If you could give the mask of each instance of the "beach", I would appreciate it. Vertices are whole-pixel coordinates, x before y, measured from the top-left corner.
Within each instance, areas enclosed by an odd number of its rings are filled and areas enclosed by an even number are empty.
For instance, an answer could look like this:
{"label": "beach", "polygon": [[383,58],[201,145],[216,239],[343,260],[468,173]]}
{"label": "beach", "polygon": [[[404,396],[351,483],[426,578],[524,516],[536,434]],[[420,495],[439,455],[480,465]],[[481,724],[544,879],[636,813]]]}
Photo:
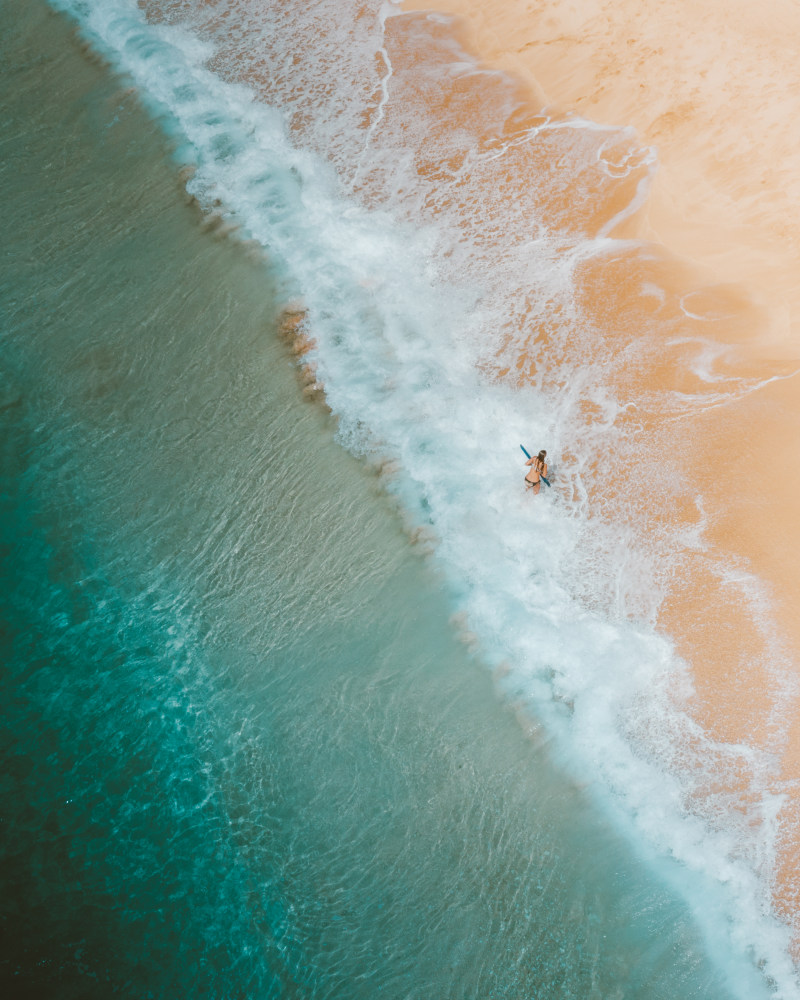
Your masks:
{"label": "beach", "polygon": [[[7,139],[3,370],[4,652],[10,687],[3,722],[12,763],[4,789],[6,921],[1,975],[32,990],[89,995],[412,997],[793,998],[800,994],[792,953],[794,641],[789,614],[790,553],[775,509],[792,495],[789,475],[768,494],[740,490],[741,450],[791,449],[792,361],[773,325],[753,350],[771,305],[714,263],[677,255],[649,211],[661,158],[631,122],[586,118],[463,22],[379,3],[147,0],[13,0],[3,35]],[[548,449],[552,487],[526,495],[521,447]],[[561,52],[552,69],[577,82],[584,69]],[[576,9],[571,35],[594,37]]]}

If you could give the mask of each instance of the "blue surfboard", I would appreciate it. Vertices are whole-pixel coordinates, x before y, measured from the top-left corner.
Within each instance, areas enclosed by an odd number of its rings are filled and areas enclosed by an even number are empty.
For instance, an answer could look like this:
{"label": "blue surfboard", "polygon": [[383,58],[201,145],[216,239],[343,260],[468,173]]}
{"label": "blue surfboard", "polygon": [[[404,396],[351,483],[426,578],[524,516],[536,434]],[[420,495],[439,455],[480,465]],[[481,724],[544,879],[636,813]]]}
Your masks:
{"label": "blue surfboard", "polygon": [[[551,484],[547,478],[540,474],[540,479],[550,488]],[[530,460],[531,456],[528,452],[523,445],[520,445],[521,448],[526,457]]]}

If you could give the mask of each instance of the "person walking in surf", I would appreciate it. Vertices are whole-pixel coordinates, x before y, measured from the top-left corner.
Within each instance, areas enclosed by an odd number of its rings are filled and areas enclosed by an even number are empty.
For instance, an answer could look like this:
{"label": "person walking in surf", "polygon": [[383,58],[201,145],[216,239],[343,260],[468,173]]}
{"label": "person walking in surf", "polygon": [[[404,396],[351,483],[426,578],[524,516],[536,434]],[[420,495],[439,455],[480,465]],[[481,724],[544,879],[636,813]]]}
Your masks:
{"label": "person walking in surf", "polygon": [[538,494],[541,487],[541,477],[546,477],[547,473],[547,465],[545,460],[547,452],[543,449],[535,456],[528,459],[525,464],[531,467],[525,477],[526,489],[532,490],[534,494]]}

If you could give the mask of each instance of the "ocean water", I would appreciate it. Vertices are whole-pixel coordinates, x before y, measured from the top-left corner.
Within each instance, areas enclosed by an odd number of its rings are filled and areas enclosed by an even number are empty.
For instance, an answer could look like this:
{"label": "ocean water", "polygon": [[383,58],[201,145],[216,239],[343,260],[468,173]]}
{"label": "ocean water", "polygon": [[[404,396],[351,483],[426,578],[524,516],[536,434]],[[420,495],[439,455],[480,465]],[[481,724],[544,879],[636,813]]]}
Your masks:
{"label": "ocean water", "polygon": [[[686,681],[667,641],[649,624],[659,585],[637,536],[586,516],[585,451],[568,452],[576,384],[549,390],[543,375],[525,387],[504,376],[515,327],[486,338],[501,268],[526,273],[551,356],[568,373],[599,366],[569,334],[581,325],[571,283],[576,264],[641,197],[651,163],[630,137],[543,117],[477,153],[485,166],[543,136],[531,173],[569,164],[568,177],[541,181],[503,223],[506,247],[490,238],[500,223],[464,179],[462,216],[433,196],[461,167],[471,136],[426,132],[427,162],[412,143],[377,142],[402,93],[401,56],[435,49],[455,83],[479,75],[442,19],[413,19],[392,50],[393,8],[228,4],[40,3],[9,2],[0,9],[3,135],[2,409],[3,698],[2,983],[10,996],[723,998],[796,995],[785,933],[766,907],[772,829],[698,811],[675,759],[703,740],[666,696]],[[279,330],[286,305],[301,311],[327,404],[303,394],[304,376]],[[520,491],[519,441],[557,455],[553,494],[534,503]],[[471,117],[517,108],[506,79],[486,73]],[[628,545],[627,573],[610,580],[602,553]],[[582,230],[552,185],[587,202]],[[595,401],[606,418],[619,404],[605,385]],[[773,800],[763,785],[754,808],[767,821]],[[436,108],[439,89],[414,78]],[[750,748],[740,749],[755,771],[765,766]]]}

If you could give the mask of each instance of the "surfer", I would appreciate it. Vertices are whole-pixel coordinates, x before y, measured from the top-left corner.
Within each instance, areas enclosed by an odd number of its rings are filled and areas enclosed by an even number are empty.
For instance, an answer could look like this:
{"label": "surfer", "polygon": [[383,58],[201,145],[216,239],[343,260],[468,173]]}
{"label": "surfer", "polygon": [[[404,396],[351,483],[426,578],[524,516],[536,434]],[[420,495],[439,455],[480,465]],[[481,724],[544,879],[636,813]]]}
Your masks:
{"label": "surfer", "polygon": [[541,487],[541,478],[546,477],[547,473],[546,456],[547,452],[543,449],[535,456],[528,459],[525,464],[531,467],[525,477],[526,489],[532,489],[534,494],[538,494]]}

